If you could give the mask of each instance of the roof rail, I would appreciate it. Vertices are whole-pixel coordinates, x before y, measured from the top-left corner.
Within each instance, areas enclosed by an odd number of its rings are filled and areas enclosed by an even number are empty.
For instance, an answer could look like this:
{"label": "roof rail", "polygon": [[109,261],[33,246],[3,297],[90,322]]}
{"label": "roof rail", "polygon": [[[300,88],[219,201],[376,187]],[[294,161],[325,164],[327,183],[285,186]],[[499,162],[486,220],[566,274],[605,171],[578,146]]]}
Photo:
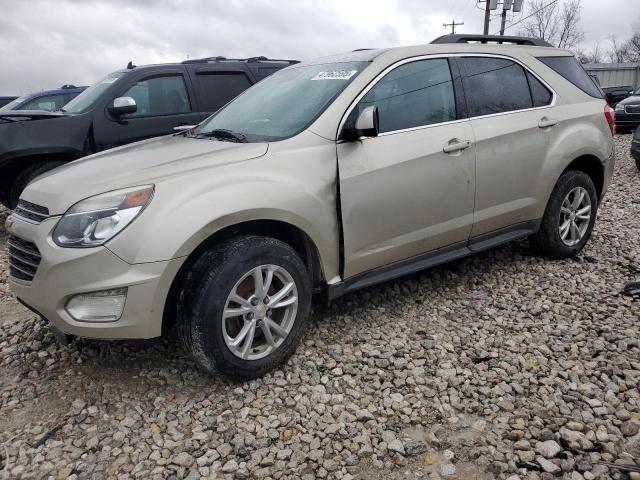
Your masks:
{"label": "roof rail", "polygon": [[450,34],[441,36],[430,42],[432,44],[440,44],[463,43],[477,42],[482,43],[494,42],[502,44],[505,43],[532,46],[552,47],[554,46],[542,39],[529,37],[492,35],[470,34]]}
{"label": "roof rail", "polygon": [[214,57],[208,57],[197,59],[192,59],[181,62],[183,64],[215,63],[216,62],[245,62],[249,63],[268,62],[285,62],[291,64],[295,64],[300,62],[297,60],[271,59],[264,56],[249,57],[244,59],[232,58],[227,58],[223,56],[216,56]]}

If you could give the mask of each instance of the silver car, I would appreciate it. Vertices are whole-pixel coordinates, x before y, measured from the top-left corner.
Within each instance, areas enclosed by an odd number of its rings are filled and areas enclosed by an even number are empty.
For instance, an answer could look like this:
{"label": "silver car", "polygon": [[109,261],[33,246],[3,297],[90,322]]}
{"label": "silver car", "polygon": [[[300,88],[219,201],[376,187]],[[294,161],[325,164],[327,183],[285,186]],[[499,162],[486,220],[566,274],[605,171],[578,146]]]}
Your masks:
{"label": "silver car", "polygon": [[20,300],[66,334],[95,338],[150,338],[176,331],[195,360],[204,369],[244,378],[256,377],[282,363],[294,351],[308,318],[314,291],[330,298],[527,236],[535,250],[551,258],[576,256],[588,240],[613,171],[613,116],[601,93],[570,52],[524,41],[520,44],[442,43],[402,48],[356,51],[291,66],[258,83],[196,127],[177,134],[144,141],[81,159],[37,179],[25,189],[17,208],[8,219],[11,288]]}

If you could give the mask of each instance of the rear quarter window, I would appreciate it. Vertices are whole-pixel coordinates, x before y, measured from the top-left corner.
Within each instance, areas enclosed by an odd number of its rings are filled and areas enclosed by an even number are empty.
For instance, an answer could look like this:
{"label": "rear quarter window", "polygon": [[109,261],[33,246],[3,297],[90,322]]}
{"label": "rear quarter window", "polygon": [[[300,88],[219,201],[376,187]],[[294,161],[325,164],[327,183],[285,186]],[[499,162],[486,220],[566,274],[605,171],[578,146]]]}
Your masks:
{"label": "rear quarter window", "polygon": [[597,98],[604,98],[603,93],[596,85],[574,56],[558,56],[556,57],[538,57],[538,60],[545,64],[581,90],[591,96]]}

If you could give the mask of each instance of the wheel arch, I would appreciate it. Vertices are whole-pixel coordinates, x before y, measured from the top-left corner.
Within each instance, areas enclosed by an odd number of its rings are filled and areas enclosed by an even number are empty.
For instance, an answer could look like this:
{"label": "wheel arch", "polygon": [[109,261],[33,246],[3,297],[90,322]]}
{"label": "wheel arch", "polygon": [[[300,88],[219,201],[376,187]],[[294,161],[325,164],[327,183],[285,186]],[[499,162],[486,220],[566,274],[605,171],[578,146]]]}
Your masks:
{"label": "wheel arch", "polygon": [[255,219],[241,222],[227,226],[215,232],[202,241],[187,257],[172,281],[165,302],[162,319],[162,334],[169,332],[175,324],[176,318],[176,309],[180,293],[187,274],[195,262],[202,254],[213,246],[238,236],[247,235],[259,235],[274,238],[288,244],[300,255],[311,274],[313,287],[319,289],[326,281],[319,250],[310,236],[298,226],[281,220],[263,219]]}
{"label": "wheel arch", "polygon": [[601,160],[596,156],[592,154],[583,154],[572,160],[564,170],[561,175],[570,170],[574,170],[581,171],[588,175],[592,180],[594,184],[598,198],[599,203],[601,199],[604,186],[605,172],[605,168]]}

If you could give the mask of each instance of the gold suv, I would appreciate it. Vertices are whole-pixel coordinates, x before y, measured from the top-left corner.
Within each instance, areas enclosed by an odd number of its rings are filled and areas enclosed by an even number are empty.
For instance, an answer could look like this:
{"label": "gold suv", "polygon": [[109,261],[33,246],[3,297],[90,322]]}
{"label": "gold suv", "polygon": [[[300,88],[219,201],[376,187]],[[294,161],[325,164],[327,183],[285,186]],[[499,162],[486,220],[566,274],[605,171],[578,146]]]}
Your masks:
{"label": "gold suv", "polygon": [[329,298],[470,254],[521,237],[530,237],[534,249],[549,257],[560,258],[577,254],[588,240],[613,170],[613,116],[601,93],[570,52],[544,46],[532,39],[512,39],[514,45],[486,43],[492,38],[454,36],[424,46],[356,51],[289,66],[255,85],[193,129],[92,155],[44,175],[29,185],[8,220],[11,286],[18,298],[64,333],[93,338],[151,338],[176,330],[198,364],[208,370],[245,378],[259,376],[285,360],[294,350],[309,315],[312,292],[325,292]]}

